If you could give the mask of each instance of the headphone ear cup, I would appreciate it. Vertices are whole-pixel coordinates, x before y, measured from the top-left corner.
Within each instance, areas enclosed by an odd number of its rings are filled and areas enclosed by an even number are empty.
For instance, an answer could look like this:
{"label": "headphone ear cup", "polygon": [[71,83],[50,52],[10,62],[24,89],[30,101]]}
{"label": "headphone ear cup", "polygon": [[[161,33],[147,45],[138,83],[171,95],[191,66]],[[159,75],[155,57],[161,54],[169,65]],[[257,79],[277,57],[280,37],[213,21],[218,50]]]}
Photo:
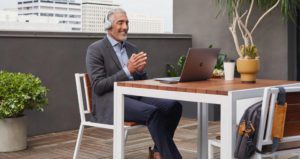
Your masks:
{"label": "headphone ear cup", "polygon": [[107,30],[111,29],[112,25],[113,24],[109,21],[107,16],[105,16],[104,21],[104,29]]}

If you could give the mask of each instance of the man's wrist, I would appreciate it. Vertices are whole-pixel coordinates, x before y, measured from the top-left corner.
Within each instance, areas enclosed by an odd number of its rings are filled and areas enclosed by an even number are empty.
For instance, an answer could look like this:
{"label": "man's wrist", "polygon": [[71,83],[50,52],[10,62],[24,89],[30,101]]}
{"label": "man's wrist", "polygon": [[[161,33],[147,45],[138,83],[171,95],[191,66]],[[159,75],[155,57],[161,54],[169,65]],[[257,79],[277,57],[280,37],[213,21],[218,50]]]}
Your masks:
{"label": "man's wrist", "polygon": [[123,69],[128,78],[131,80],[133,79],[133,77],[129,70],[127,66],[124,66]]}

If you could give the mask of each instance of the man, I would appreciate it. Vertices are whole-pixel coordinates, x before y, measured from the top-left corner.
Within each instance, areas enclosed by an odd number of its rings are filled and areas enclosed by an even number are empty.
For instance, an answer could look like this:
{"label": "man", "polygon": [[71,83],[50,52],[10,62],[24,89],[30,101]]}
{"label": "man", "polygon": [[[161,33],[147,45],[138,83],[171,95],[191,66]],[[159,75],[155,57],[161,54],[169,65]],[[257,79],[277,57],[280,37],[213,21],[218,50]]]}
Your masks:
{"label": "man", "polygon": [[[128,19],[126,13],[123,9],[118,8],[109,11],[105,21],[105,30],[107,31],[107,35],[101,40],[95,42],[88,47],[86,58],[86,66],[92,85],[92,99],[93,103],[92,118],[96,122],[112,124],[113,122],[113,83],[118,81],[137,80],[143,80],[147,78],[145,70],[144,71],[147,61],[147,54],[138,50],[134,45],[126,41],[128,30]],[[181,116],[182,111],[182,107],[180,103],[175,101],[169,100],[140,97],[126,96],[124,100],[125,102],[124,115],[125,121],[131,121],[147,125],[150,133],[155,144],[154,149],[149,151],[149,158],[160,159],[158,158],[169,159],[180,159],[182,158],[173,140],[173,136]]]}

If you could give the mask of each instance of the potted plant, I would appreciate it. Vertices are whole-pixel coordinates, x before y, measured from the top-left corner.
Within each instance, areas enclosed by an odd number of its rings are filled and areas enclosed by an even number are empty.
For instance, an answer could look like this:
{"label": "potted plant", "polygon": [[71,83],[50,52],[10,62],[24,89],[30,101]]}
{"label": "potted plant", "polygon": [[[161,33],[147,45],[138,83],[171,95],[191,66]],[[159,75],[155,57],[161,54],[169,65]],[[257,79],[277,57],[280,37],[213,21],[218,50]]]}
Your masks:
{"label": "potted plant", "polygon": [[[300,0],[216,0],[221,5],[222,9],[226,9],[230,18],[230,24],[229,29],[234,41],[235,48],[239,56],[237,60],[237,70],[241,75],[241,82],[247,82],[254,83],[256,80],[256,74],[259,70],[260,66],[258,51],[254,42],[253,38],[254,32],[263,19],[275,9],[275,8],[280,6],[283,17],[294,21],[297,11],[300,7]],[[249,20],[252,14],[255,7],[264,11],[262,15],[258,19],[254,21],[254,25],[249,25]],[[239,34],[241,38],[238,37]]]}
{"label": "potted plant", "polygon": [[227,56],[226,54],[222,53],[220,53],[218,57],[217,62],[215,66],[213,72],[213,76],[211,77],[216,78],[223,78],[224,76],[224,62]]}
{"label": "potted plant", "polygon": [[177,65],[178,66],[175,66],[171,64],[167,64],[166,67],[167,67],[166,72],[167,76],[172,77],[179,77],[181,74],[186,58],[186,56],[185,55],[181,55],[178,60]]}
{"label": "potted plant", "polygon": [[46,87],[42,86],[40,79],[30,74],[20,73],[13,73],[5,71],[0,71],[0,152],[7,152],[21,150],[27,148],[27,137],[26,118],[24,115],[24,110],[29,109],[43,111],[43,106],[47,105],[48,101],[46,95],[48,91]]}

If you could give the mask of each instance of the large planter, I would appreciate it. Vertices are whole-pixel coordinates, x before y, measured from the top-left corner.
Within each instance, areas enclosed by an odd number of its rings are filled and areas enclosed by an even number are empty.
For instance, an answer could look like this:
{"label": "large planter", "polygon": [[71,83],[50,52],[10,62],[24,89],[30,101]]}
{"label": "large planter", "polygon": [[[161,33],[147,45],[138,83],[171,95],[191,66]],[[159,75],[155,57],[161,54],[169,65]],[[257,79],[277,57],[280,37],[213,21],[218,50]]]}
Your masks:
{"label": "large planter", "polygon": [[255,83],[256,81],[256,75],[260,69],[260,60],[258,59],[238,59],[237,62],[237,71],[240,73],[241,77],[241,81],[245,83]]}
{"label": "large planter", "polygon": [[10,118],[0,119],[0,152],[6,152],[17,151],[25,149],[27,146],[27,134],[26,117],[24,116],[16,118]]}

